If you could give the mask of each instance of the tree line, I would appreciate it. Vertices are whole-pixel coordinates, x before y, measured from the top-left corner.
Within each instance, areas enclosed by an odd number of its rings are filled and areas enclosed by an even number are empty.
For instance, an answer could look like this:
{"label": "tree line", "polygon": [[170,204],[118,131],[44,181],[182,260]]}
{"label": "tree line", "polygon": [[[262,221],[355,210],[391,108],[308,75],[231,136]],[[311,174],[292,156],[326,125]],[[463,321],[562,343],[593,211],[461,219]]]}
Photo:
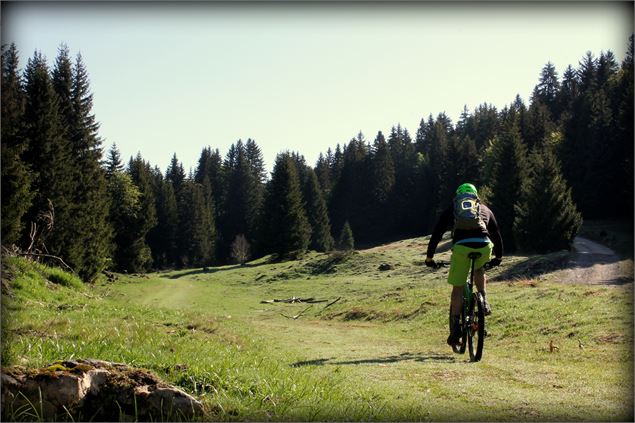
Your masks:
{"label": "tree line", "polygon": [[[104,154],[94,114],[88,76],[80,54],[72,61],[67,47],[62,44],[52,70],[39,52],[35,52],[21,73],[16,45],[2,47],[2,244],[27,247],[39,229],[41,247],[69,263],[84,279],[91,280],[104,268],[132,272],[239,262],[269,254],[289,259],[309,249],[320,251],[345,249],[429,233],[440,211],[450,203],[454,189],[465,181],[479,186],[482,198],[496,214],[507,251],[545,252],[569,247],[584,218],[630,219],[633,215],[633,36],[625,59],[619,64],[612,52],[586,53],[575,68],[569,64],[560,78],[552,62],[543,67],[527,105],[519,96],[500,110],[484,102],[472,112],[465,107],[456,124],[444,113],[422,119],[414,135],[397,123],[386,135],[380,130],[370,141],[361,133],[321,154],[312,167],[299,152],[279,152],[268,176],[261,150],[254,139],[237,140],[223,156],[218,149],[203,148],[196,168],[187,174],[175,153],[165,172],[144,160],[140,154],[124,163],[115,144]],[[52,227],[43,216],[54,216]]]}

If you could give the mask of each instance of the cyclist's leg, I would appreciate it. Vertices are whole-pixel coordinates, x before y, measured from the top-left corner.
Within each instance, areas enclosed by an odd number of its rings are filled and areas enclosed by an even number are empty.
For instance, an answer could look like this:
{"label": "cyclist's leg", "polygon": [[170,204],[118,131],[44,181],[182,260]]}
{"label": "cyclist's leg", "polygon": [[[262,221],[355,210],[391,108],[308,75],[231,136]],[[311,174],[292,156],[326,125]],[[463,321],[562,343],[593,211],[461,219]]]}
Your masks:
{"label": "cyclist's leg", "polygon": [[451,345],[455,345],[459,342],[461,331],[459,322],[463,298],[463,293],[470,267],[470,261],[467,257],[468,248],[460,245],[455,245],[452,250],[450,269],[447,282],[453,286],[451,297],[451,323],[450,334],[447,343]]}
{"label": "cyclist's leg", "polygon": [[487,278],[483,266],[491,259],[491,255],[493,246],[491,242],[488,245],[477,250],[483,255],[475,263],[474,282],[476,286],[478,292],[480,292],[482,296],[484,301],[485,311],[486,315],[491,314],[491,308],[487,300],[486,293]]}
{"label": "cyclist's leg", "polygon": [[490,261],[493,247],[493,245],[490,241],[485,247],[483,247],[476,249],[472,249],[472,251],[476,251],[481,253],[481,257],[475,261],[475,266],[474,279],[475,285],[478,291],[484,293],[486,289],[486,278],[485,271],[483,267],[486,263]]}

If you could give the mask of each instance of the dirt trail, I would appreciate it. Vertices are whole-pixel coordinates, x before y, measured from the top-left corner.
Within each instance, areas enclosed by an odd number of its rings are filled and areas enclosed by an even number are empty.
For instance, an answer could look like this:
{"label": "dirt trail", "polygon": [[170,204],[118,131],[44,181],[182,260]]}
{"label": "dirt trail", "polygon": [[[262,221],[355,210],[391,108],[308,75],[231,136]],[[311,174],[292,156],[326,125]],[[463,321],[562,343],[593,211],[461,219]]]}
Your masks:
{"label": "dirt trail", "polygon": [[559,272],[559,277],[563,282],[570,283],[598,284],[617,285],[633,282],[633,259],[621,259],[614,251],[605,246],[585,238],[580,237],[576,237],[573,244],[573,249],[569,259],[568,268]]}

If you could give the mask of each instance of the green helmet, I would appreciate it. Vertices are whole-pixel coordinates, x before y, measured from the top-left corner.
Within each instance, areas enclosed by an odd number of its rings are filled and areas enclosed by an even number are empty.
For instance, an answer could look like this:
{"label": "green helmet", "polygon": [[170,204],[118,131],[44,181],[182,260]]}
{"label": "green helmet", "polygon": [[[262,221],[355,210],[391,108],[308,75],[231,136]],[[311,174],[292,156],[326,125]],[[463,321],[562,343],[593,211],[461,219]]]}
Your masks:
{"label": "green helmet", "polygon": [[476,188],[473,184],[469,183],[464,183],[458,187],[456,191],[456,195],[467,193],[470,193],[475,195],[478,196],[478,193]]}

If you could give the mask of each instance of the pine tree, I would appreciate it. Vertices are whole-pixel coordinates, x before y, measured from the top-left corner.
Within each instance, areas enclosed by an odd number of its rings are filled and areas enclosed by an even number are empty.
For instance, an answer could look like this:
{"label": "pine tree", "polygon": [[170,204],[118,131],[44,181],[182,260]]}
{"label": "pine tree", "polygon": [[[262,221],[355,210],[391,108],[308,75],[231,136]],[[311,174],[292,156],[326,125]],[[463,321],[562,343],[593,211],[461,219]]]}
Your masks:
{"label": "pine tree", "polygon": [[209,147],[203,149],[199,161],[195,174],[195,181],[198,183],[203,184],[204,178],[208,179],[212,196],[212,206],[214,209],[214,219],[217,220],[219,215],[220,205],[222,205],[224,189],[224,177],[223,173],[222,160],[218,149],[213,150]]}
{"label": "pine tree", "polygon": [[120,153],[115,143],[113,143],[108,153],[108,157],[105,162],[105,166],[106,176],[109,177],[115,173],[124,171],[124,167],[122,162]]}
{"label": "pine tree", "polygon": [[177,236],[177,244],[179,252],[179,264],[184,267],[191,266],[203,266],[211,264],[213,259],[215,238],[214,233],[212,211],[206,203],[205,193],[202,186],[190,179],[186,179],[182,185],[182,192],[178,200],[179,232]]}
{"label": "pine tree", "polygon": [[570,118],[572,106],[579,94],[579,82],[575,71],[571,65],[569,65],[563,74],[562,83],[557,99],[557,108],[561,111],[557,122],[561,125]]}
{"label": "pine tree", "polygon": [[25,226],[23,218],[30,207],[34,196],[30,186],[34,177],[29,167],[24,161],[22,157],[28,146],[24,134],[23,127],[25,108],[24,90],[18,72],[19,57],[15,43],[7,49],[3,46],[1,58],[2,62],[1,87],[2,100],[1,119],[1,172],[2,189],[1,210],[2,219],[1,234],[3,244],[11,244],[18,241]]}
{"label": "pine tree", "polygon": [[[23,156],[25,161],[37,175],[34,179],[32,187],[37,190],[32,206],[25,216],[25,223],[36,222],[38,214],[49,209],[49,201],[54,206],[54,227],[46,238],[42,240],[50,253],[64,258],[68,248],[74,242],[70,236],[73,225],[72,204],[72,196],[74,185],[74,173],[69,142],[66,137],[58,107],[58,98],[53,87],[46,60],[38,51],[28,62],[25,71],[25,90],[26,94],[25,115],[25,136],[28,147]],[[26,244],[27,234],[22,237]]]}
{"label": "pine tree", "polygon": [[372,155],[370,156],[368,187],[368,197],[367,218],[368,222],[367,231],[372,234],[377,239],[385,238],[395,223],[391,219],[391,200],[395,183],[395,169],[391,155],[384,137],[381,131],[379,131],[374,141],[372,149]]}
{"label": "pine tree", "polygon": [[[366,207],[367,189],[368,172],[367,163],[368,147],[364,141],[361,133],[358,137],[353,139],[346,145],[342,154],[339,176],[332,189],[329,207],[331,224],[334,229],[341,228],[345,220],[349,220],[352,228],[360,228],[366,226],[364,211]],[[363,233],[368,236],[373,234]]]}
{"label": "pine tree", "polygon": [[256,236],[258,219],[260,213],[259,194],[257,193],[260,188],[256,176],[255,168],[247,157],[246,149],[242,141],[238,141],[230,147],[223,164],[225,185],[225,190],[218,225],[221,237],[219,245],[219,255],[222,260],[229,258],[230,250],[230,244],[237,234],[242,234],[252,243]]}
{"label": "pine tree", "polygon": [[321,152],[318,158],[315,168],[315,172],[317,176],[320,188],[324,195],[324,199],[328,201],[331,189],[331,179],[330,170],[331,164],[329,160],[332,160],[332,153],[330,148],[329,148],[325,157]]}
{"label": "pine tree", "polygon": [[166,180],[171,182],[176,195],[178,196],[182,185],[186,178],[185,172],[183,166],[178,160],[176,153],[174,153],[169,166],[166,172]]}
{"label": "pine tree", "polygon": [[266,251],[277,254],[281,258],[293,256],[306,250],[309,244],[311,235],[311,228],[304,211],[300,186],[295,163],[288,152],[277,155],[271,178],[267,186],[265,201],[262,230]]}
{"label": "pine tree", "polygon": [[[544,103],[541,96],[534,93],[533,101],[524,117],[524,122],[522,134],[522,138],[529,150],[536,148],[541,149],[545,140],[557,129],[551,118],[552,114],[548,106]],[[551,102],[555,105],[555,99]]]}
{"label": "pine tree", "polygon": [[111,205],[109,217],[114,230],[114,239],[112,256],[113,260],[113,268],[119,271],[134,272],[144,271],[152,262],[151,251],[145,243],[145,237],[146,233],[142,225],[138,225],[140,217],[141,205],[141,193],[127,172],[115,172],[108,180],[108,187]]}
{"label": "pine tree", "polygon": [[91,280],[105,267],[111,234],[111,229],[108,223],[108,199],[105,173],[100,164],[102,156],[101,141],[98,135],[99,126],[92,112],[93,106],[87,71],[79,54],[72,68],[68,54],[68,48],[62,44],[53,72],[52,81],[59,100],[59,107],[66,138],[69,142],[73,176],[72,195],[70,199],[74,223],[69,229],[65,258],[85,280]]}
{"label": "pine tree", "polygon": [[350,251],[354,250],[354,246],[355,244],[354,240],[353,233],[349,224],[347,220],[343,226],[339,237],[338,244],[338,249],[341,251]]}
{"label": "pine tree", "polygon": [[633,162],[634,154],[634,146],[633,139],[635,139],[633,122],[634,110],[634,76],[633,67],[634,37],[632,34],[629,39],[629,46],[626,56],[621,65],[618,82],[614,92],[616,112],[615,120],[616,126],[616,139],[618,144],[616,166],[618,182],[616,193],[617,201],[615,207],[618,211],[617,215],[626,218],[632,218],[634,211],[634,166]]}
{"label": "pine tree", "polygon": [[428,158],[428,175],[430,179],[430,183],[434,190],[431,194],[430,199],[430,205],[433,215],[438,216],[442,209],[446,207],[447,202],[451,196],[452,187],[450,187],[446,181],[447,171],[449,140],[449,130],[444,122],[443,118],[440,114],[438,119],[432,123],[432,128],[430,128],[430,152]]}
{"label": "pine tree", "polygon": [[151,249],[155,268],[161,268],[175,266],[178,257],[176,240],[178,228],[178,220],[177,201],[172,184],[169,180],[164,179],[160,169],[154,168],[152,182],[154,194],[156,201],[155,205],[157,218],[157,225],[147,234],[148,244]]}
{"label": "pine tree", "polygon": [[319,185],[317,177],[314,171],[310,167],[307,171],[307,177],[305,182],[304,195],[306,205],[305,210],[311,229],[311,239],[309,247],[314,250],[323,252],[332,250],[334,246],[334,241],[331,234],[331,230],[326,203]]}
{"label": "pine tree", "polygon": [[517,125],[513,124],[504,129],[499,138],[495,143],[491,152],[494,165],[492,172],[492,178],[488,183],[487,191],[491,193],[488,197],[488,202],[496,217],[506,251],[514,251],[515,247],[513,235],[513,225],[515,217],[515,211],[514,206],[519,196],[527,174],[526,149],[522,142]]}
{"label": "pine tree", "polygon": [[[414,202],[416,189],[415,180],[416,152],[410,136],[408,130],[397,124],[397,128],[393,128],[387,142],[394,166],[394,177],[395,179],[390,198],[391,212],[390,223],[392,223],[392,231],[396,234],[403,236],[413,235],[418,224],[419,217],[415,213]],[[365,240],[365,233],[359,231],[360,226],[354,224],[351,219],[352,228],[358,235],[358,240]],[[360,235],[364,235],[363,239]]]}
{"label": "pine tree", "polygon": [[[131,157],[128,167],[128,171],[139,192],[139,208],[136,221],[137,230],[143,235],[143,246],[148,245],[147,240],[148,234],[158,223],[156,207],[156,201],[152,184],[152,170],[150,164],[144,161],[139,153],[133,160]],[[148,262],[144,264],[143,271],[149,270],[152,262]]]}
{"label": "pine tree", "polygon": [[582,218],[573,202],[570,189],[563,178],[555,155],[550,148],[546,148],[541,151],[536,151],[532,155],[530,176],[523,184],[519,201],[514,207],[515,211],[515,218],[513,226],[514,236],[517,245],[524,250],[529,252],[542,253],[570,248],[574,238],[582,223]]}
{"label": "pine tree", "polygon": [[534,100],[538,101],[542,104],[546,106],[549,111],[549,119],[556,121],[559,119],[561,111],[558,99],[560,88],[560,84],[555,67],[550,61],[543,68],[540,75],[539,82],[534,91]]}

